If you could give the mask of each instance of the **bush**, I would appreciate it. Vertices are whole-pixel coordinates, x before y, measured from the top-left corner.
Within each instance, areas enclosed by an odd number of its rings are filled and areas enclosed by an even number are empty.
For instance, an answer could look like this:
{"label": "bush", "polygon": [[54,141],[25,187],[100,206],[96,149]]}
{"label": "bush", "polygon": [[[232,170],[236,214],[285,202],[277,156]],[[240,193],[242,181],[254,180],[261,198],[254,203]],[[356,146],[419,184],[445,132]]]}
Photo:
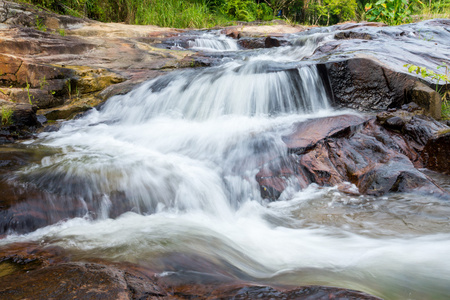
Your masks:
{"label": "bush", "polygon": [[355,18],[356,14],[357,5],[356,0],[324,0],[320,2],[318,1],[311,2],[306,13],[309,15],[308,20],[310,24],[321,25],[327,25],[334,24],[345,21],[350,20]]}
{"label": "bush", "polygon": [[375,3],[366,5],[366,16],[369,21],[377,21],[382,22],[389,25],[398,25],[403,23],[412,22],[411,14],[412,16],[413,11],[417,10],[417,6],[423,6],[422,2],[418,0],[380,0]]}

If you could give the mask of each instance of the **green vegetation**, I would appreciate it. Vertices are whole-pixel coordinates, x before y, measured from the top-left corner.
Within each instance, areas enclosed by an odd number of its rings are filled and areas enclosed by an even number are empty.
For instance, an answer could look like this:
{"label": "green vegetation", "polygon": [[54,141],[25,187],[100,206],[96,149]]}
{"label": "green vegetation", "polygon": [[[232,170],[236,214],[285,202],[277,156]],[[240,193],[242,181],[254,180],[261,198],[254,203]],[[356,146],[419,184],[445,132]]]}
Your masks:
{"label": "green vegetation", "polygon": [[446,63],[442,63],[442,64],[436,68],[439,69],[444,68],[444,73],[438,73],[423,67],[418,66],[410,64],[405,64],[404,67],[407,67],[410,73],[415,72],[416,74],[420,74],[423,78],[429,78],[436,82],[436,91],[441,95],[442,101],[442,110],[441,114],[443,119],[450,119],[450,80],[449,67]]}
{"label": "green vegetation", "polygon": [[369,21],[377,21],[385,23],[391,25],[398,25],[403,23],[407,23],[412,21],[412,13],[415,11],[419,11],[424,5],[421,1],[417,0],[379,0],[379,1],[365,5],[367,11],[366,16]]}
{"label": "green vegetation", "polygon": [[346,21],[351,20],[356,18],[357,4],[356,0],[324,0],[320,1],[310,1],[311,3],[307,7],[305,11],[306,15],[310,17],[306,20],[308,24],[320,25],[328,25]]}
{"label": "green vegetation", "polygon": [[27,94],[30,105],[34,105],[33,104],[31,99],[33,98],[34,100],[34,96],[30,93],[30,89],[31,85],[28,83],[28,79],[26,79],[26,85],[25,89],[27,92]]}
{"label": "green vegetation", "polygon": [[[187,28],[208,28],[220,25],[229,25],[239,21],[253,21],[257,20],[268,21],[275,19],[287,20],[289,24],[297,23],[317,25],[330,25],[351,20],[360,21],[365,20],[382,22],[392,25],[436,17],[445,18],[450,17],[450,0],[16,0],[25,1],[59,13],[72,15],[78,17],[85,17],[105,22],[124,22],[130,24],[152,24],[166,27]],[[39,30],[46,31],[46,26],[40,20],[36,18],[36,26]],[[65,35],[65,31],[60,31],[60,35]]]}
{"label": "green vegetation", "polygon": [[1,125],[4,126],[8,126],[13,124],[12,118],[13,112],[14,111],[10,108],[6,108],[2,107],[1,114]]}
{"label": "green vegetation", "polygon": [[35,24],[36,28],[40,31],[46,32],[47,30],[47,28],[41,19],[39,19],[36,15],[36,20]]}
{"label": "green vegetation", "polygon": [[[46,77],[44,74],[44,77],[39,80],[40,88],[41,90],[44,89],[47,84],[48,86],[48,82],[46,81]],[[27,83],[28,85],[28,82]]]}

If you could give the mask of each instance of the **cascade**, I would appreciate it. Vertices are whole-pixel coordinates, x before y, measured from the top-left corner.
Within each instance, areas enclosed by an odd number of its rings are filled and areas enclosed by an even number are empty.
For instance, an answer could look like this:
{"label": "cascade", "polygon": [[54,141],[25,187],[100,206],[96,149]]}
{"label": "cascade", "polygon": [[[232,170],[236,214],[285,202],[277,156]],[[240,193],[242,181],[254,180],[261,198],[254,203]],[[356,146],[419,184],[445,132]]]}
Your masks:
{"label": "cascade", "polygon": [[223,34],[216,31],[212,31],[214,32],[204,33],[200,36],[194,39],[194,41],[188,41],[188,47],[194,50],[213,51],[235,51],[239,49],[237,43],[234,39],[227,37]]}
{"label": "cascade", "polygon": [[[165,257],[175,253],[199,256],[236,277],[273,283],[300,285],[314,284],[341,285],[399,299],[409,296],[402,293],[405,285],[415,285],[415,298],[437,290],[450,293],[447,283],[450,279],[450,262],[446,259],[450,248],[450,234],[434,232],[437,223],[424,212],[411,217],[406,207],[412,201],[422,203],[422,198],[410,195],[387,196],[376,200],[368,196],[354,197],[340,193],[335,187],[320,188],[314,184],[302,190],[292,184],[275,203],[263,199],[255,177],[261,166],[277,157],[285,158],[288,154],[281,138],[292,131],[293,123],[309,119],[343,114],[331,108],[325,85],[314,64],[301,60],[313,53],[322,41],[332,38],[328,33],[320,33],[308,37],[292,37],[291,46],[255,51],[238,51],[235,42],[221,35],[205,34],[190,44],[191,49],[226,51],[237,51],[233,59],[214,67],[174,72],[147,82],[127,94],[112,97],[101,108],[92,110],[81,118],[67,122],[56,132],[43,133],[34,141],[28,143],[28,147],[44,147],[54,151],[37,163],[25,166],[10,178],[13,184],[35,187],[45,193],[43,200],[49,206],[61,205],[73,212],[64,220],[24,235],[13,232],[0,241],[0,245],[31,240],[46,245],[58,245],[71,250],[74,258],[92,257],[137,263],[163,262]],[[377,237],[387,220],[407,218],[424,225],[425,236],[405,234],[397,223]],[[432,198],[426,208],[443,217],[450,212],[450,206]],[[160,276],[168,276],[164,265],[155,263],[160,269]],[[343,217],[334,216],[333,209],[344,211]],[[399,215],[394,218],[382,208],[390,209]],[[433,274],[433,281],[420,276],[424,274]],[[328,221],[334,218],[339,219],[334,223]]]}

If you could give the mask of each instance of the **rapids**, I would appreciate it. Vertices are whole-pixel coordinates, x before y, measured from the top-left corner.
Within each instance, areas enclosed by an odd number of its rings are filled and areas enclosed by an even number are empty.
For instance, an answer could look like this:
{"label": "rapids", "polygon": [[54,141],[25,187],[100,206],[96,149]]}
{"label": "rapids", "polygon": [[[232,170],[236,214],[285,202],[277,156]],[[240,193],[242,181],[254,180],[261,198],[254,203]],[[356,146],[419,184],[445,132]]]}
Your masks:
{"label": "rapids", "polygon": [[[32,241],[47,245],[59,245],[70,250],[75,258],[97,257],[114,261],[127,261],[150,266],[160,271],[159,276],[188,277],[223,276],[270,284],[308,285],[313,284],[330,285],[360,290],[388,299],[445,299],[450,293],[450,246],[449,203],[441,199],[410,194],[398,194],[381,197],[351,196],[341,193],[334,187],[322,188],[313,184],[300,192],[293,184],[282,194],[279,201],[271,202],[262,198],[255,177],[260,165],[274,157],[286,155],[281,136],[290,132],[294,123],[306,119],[337,115],[345,112],[332,109],[326,87],[314,64],[302,59],[309,56],[326,41],[332,41],[332,34],[317,33],[308,38],[301,36],[292,37],[294,45],[261,51],[239,51],[235,41],[221,35],[208,33],[191,43],[191,48],[206,51],[236,51],[232,59],[225,59],[223,64],[209,68],[174,72],[143,84],[128,94],[114,97],[98,110],[94,109],[78,120],[66,122],[59,131],[41,134],[38,139],[27,143],[27,147],[55,150],[39,161],[25,166],[10,176],[11,184],[34,186],[50,195],[63,195],[70,200],[64,205],[81,207],[75,217],[23,234],[12,232],[0,241],[0,245],[23,241]],[[179,253],[210,262],[215,269],[206,269],[194,264],[169,264],[167,258]],[[110,212],[116,205],[123,205],[127,211],[116,217]],[[435,178],[448,188],[449,178],[444,176]],[[55,197],[43,199],[49,205],[55,205]]]}

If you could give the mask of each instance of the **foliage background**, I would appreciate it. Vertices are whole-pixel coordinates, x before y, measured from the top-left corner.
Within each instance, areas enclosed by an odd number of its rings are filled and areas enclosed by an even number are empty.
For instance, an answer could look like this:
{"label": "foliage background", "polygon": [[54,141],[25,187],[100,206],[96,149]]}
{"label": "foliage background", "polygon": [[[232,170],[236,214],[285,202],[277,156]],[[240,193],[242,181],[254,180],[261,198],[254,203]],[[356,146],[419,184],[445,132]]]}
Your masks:
{"label": "foliage background", "polygon": [[290,23],[297,23],[313,25],[330,25],[351,20],[359,21],[364,20],[378,21],[393,25],[424,19],[439,17],[450,18],[450,0],[18,0],[31,3],[64,14],[69,14],[79,17],[85,17],[105,22],[123,22],[131,24],[152,24],[167,27],[190,28],[206,28],[221,25],[228,25],[241,21],[249,22],[258,20],[269,21],[276,19],[286,20]]}

